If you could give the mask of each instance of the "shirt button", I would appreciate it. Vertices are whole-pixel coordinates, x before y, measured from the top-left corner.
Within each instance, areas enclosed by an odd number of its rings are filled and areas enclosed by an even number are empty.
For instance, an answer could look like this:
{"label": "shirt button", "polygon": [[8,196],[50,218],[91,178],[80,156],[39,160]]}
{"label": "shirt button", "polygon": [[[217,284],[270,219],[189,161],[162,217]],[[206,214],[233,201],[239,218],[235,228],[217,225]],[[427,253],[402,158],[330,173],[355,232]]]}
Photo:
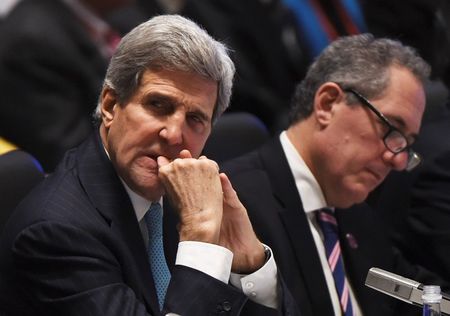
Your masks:
{"label": "shirt button", "polygon": [[245,285],[247,289],[250,289],[254,287],[254,283],[252,282],[246,282]]}
{"label": "shirt button", "polygon": [[227,311],[231,311],[232,307],[230,303],[227,301],[226,301],[222,303],[222,306],[223,310],[229,312]]}

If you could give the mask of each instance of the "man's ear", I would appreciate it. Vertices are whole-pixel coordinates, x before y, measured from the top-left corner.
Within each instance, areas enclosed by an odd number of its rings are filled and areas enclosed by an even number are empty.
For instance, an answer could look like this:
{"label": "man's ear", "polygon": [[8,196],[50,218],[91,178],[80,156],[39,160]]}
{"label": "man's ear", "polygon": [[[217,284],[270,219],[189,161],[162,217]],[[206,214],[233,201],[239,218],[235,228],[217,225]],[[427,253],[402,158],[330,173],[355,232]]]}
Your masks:
{"label": "man's ear", "polygon": [[322,84],[316,92],[314,100],[314,107],[313,111],[317,121],[320,125],[324,126],[328,125],[334,115],[335,107],[338,103],[345,101],[345,95],[338,85],[332,82],[327,82]]}
{"label": "man's ear", "polygon": [[101,116],[103,125],[107,128],[110,126],[114,118],[115,114],[116,105],[118,105],[117,96],[114,90],[108,87],[104,87],[102,91],[101,98]]}

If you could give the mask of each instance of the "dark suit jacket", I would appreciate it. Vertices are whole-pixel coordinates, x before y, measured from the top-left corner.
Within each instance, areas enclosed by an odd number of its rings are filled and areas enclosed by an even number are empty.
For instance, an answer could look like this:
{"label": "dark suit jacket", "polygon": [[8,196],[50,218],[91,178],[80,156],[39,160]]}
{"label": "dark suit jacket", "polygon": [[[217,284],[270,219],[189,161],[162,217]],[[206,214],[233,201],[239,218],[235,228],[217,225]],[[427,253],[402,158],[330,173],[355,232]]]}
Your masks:
{"label": "dark suit jacket", "polygon": [[[5,228],[0,244],[0,315],[101,315],[159,315],[157,299],[144,243],[132,205],[124,188],[103,149],[97,132],[79,147],[68,152],[54,174],[46,178],[18,207]],[[201,272],[182,266],[174,266],[178,240],[174,215],[165,206],[164,218],[165,252],[172,274],[165,301],[165,310],[186,316],[213,315],[238,315],[243,307],[242,315],[279,315],[276,311],[250,302],[240,291]],[[289,295],[284,295],[283,308],[294,316],[293,303]]]}
{"label": "dark suit jacket", "polygon": [[52,171],[63,155],[65,151],[77,145],[91,133],[91,114],[95,108],[108,62],[100,54],[79,20],[61,0],[22,0],[2,22],[0,29],[0,90],[2,96],[0,110],[0,135],[36,157],[42,164],[46,171]]}
{"label": "dark suit jacket", "polygon": [[[320,261],[294,179],[278,138],[277,137],[256,151],[226,163],[222,169],[229,177],[242,202],[246,207],[255,229],[261,240],[272,248],[279,269],[300,308],[303,316],[333,315],[333,311]],[[393,299],[368,288],[364,284],[368,270],[372,267],[377,267],[412,278],[425,278],[422,271],[408,265],[392,252],[390,245],[386,239],[383,228],[378,222],[378,218],[367,205],[360,205],[346,210],[335,210],[340,229],[340,241],[348,277],[364,315],[406,315],[410,312],[420,315],[422,311],[415,307],[410,308],[406,303],[395,304]]]}

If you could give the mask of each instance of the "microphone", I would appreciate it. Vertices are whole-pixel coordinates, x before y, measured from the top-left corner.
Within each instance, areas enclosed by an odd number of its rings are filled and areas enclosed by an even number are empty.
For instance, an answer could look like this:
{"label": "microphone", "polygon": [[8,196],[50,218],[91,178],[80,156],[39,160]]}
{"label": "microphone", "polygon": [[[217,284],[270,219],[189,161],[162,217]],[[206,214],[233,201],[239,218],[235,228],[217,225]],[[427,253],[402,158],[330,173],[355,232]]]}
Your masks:
{"label": "microphone", "polygon": [[[422,296],[423,290],[423,284],[418,282],[395,274],[378,268],[371,268],[368,273],[366,278],[365,285],[371,288],[398,299],[417,306],[423,306]],[[441,312],[446,315],[450,315],[450,295],[441,292],[442,298],[440,306]]]}

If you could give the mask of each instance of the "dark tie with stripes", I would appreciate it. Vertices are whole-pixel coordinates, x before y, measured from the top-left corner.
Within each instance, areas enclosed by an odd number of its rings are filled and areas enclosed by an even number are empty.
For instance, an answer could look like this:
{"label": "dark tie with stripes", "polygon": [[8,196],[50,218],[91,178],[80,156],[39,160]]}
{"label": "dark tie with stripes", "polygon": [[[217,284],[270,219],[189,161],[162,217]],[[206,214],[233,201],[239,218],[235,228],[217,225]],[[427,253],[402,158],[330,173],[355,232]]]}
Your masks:
{"label": "dark tie with stripes", "polygon": [[152,203],[152,204],[144,217],[148,232],[149,239],[148,246],[148,256],[153,277],[158,298],[160,309],[162,309],[166,292],[171,276],[165,258],[163,245],[162,214],[162,206],[158,203]]}
{"label": "dark tie with stripes", "polygon": [[345,277],[345,274],[338,235],[338,231],[337,222],[331,209],[325,208],[318,211],[317,215],[317,219],[323,233],[325,241],[324,240],[328,263],[331,269],[339,297],[343,315],[348,316],[353,316],[353,311],[352,304],[349,292],[349,287]]}

